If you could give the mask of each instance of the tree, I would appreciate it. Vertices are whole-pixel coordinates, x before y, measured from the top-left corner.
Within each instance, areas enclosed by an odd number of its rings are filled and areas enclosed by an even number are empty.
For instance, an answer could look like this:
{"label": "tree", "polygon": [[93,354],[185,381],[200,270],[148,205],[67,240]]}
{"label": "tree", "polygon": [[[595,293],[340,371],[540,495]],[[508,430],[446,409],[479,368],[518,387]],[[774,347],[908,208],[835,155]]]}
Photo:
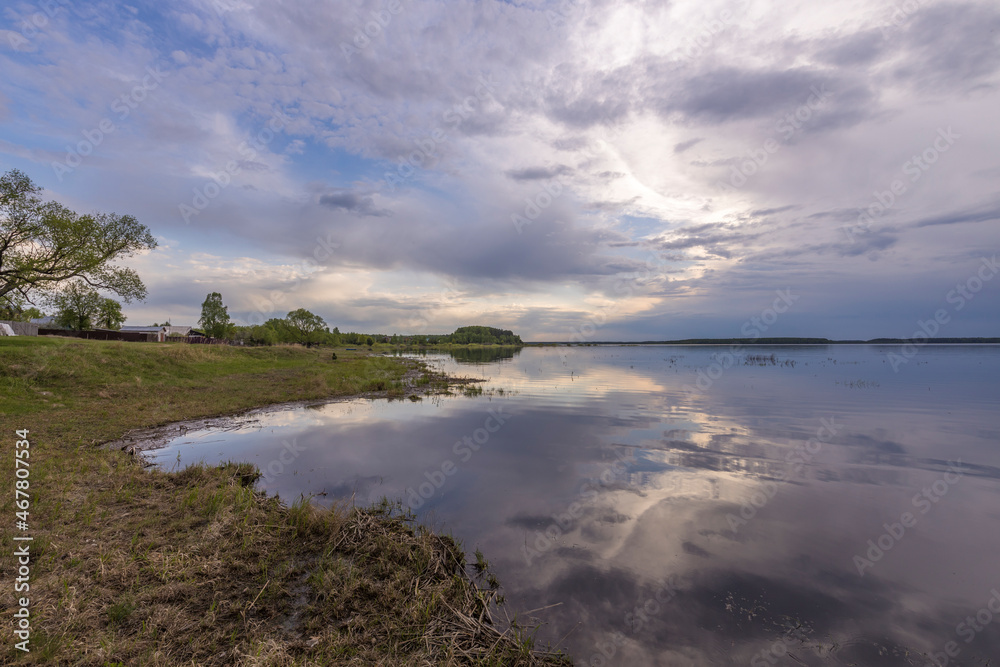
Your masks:
{"label": "tree", "polygon": [[157,243],[147,227],[141,224],[132,216],[112,213],[78,214],[55,202],[42,202],[38,195],[43,190],[17,169],[6,172],[0,180],[0,306],[18,299],[31,303],[35,293],[50,294],[62,284],[75,279],[95,288],[107,290],[120,296],[127,303],[134,299],[143,300],[147,289],[133,269],[112,265],[116,261],[156,247]]}
{"label": "tree", "polygon": [[119,330],[127,318],[121,313],[121,304],[110,298],[104,298],[101,301],[94,315],[94,321],[97,327],[115,330]]}
{"label": "tree", "polygon": [[17,321],[29,322],[33,319],[44,318],[46,314],[34,307],[30,307],[18,313]]}
{"label": "tree", "polygon": [[294,311],[289,312],[285,318],[287,325],[294,337],[294,342],[306,344],[317,342],[317,334],[325,332],[326,328],[326,324],[322,318],[305,309],[300,308]]}
{"label": "tree", "polygon": [[225,337],[230,321],[228,314],[228,308],[223,305],[221,294],[216,291],[207,295],[206,299],[202,305],[202,313],[199,323],[202,327],[208,336],[216,338]]}
{"label": "tree", "polygon": [[25,322],[29,322],[31,319],[44,317],[44,313],[34,307],[29,307],[25,308],[25,302],[21,299],[0,299],[0,320],[7,320]]}
{"label": "tree", "polygon": [[94,288],[82,281],[77,280],[72,282],[51,298],[51,303],[57,310],[55,321],[58,326],[76,330],[84,330],[93,328],[93,319],[101,307],[103,299]]}
{"label": "tree", "polygon": [[242,327],[237,327],[237,336],[241,338],[248,344],[261,345],[273,345],[279,341],[279,336],[277,331],[266,324],[258,325]]}
{"label": "tree", "polygon": [[508,345],[523,345],[521,338],[509,330],[480,326],[458,327],[453,334],[442,337],[441,342],[448,342],[456,344],[485,344]]}

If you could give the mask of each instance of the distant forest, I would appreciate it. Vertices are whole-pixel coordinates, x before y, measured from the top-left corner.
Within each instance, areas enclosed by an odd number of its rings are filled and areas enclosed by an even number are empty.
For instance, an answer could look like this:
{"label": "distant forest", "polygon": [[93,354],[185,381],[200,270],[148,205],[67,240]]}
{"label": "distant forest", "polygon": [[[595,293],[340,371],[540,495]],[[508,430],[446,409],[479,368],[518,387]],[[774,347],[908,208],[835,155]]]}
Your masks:
{"label": "distant forest", "polygon": [[523,345],[522,339],[510,330],[481,326],[467,326],[458,328],[451,334],[440,336],[428,336],[428,343],[474,344],[491,345]]}
{"label": "distant forest", "polygon": [[524,346],[521,337],[508,330],[483,326],[470,326],[460,327],[450,334],[390,335],[379,333],[341,332],[336,326],[330,331],[320,317],[302,309],[290,313],[286,319],[271,319],[261,325],[240,327],[230,326],[226,336],[232,340],[252,345],[272,345],[278,343],[298,343],[310,345],[368,345],[381,344],[429,346],[449,344],[471,345]]}
{"label": "distant forest", "polygon": [[935,344],[1000,344],[1000,337],[945,337],[922,339],[888,338],[880,338],[868,340],[835,340],[823,338],[772,337],[760,337],[758,338],[705,338],[672,340],[631,342],[625,341],[595,341],[591,343],[577,343],[577,345],[599,345],[603,344],[628,345],[648,345],[653,344],[668,345],[820,345],[843,344]]}

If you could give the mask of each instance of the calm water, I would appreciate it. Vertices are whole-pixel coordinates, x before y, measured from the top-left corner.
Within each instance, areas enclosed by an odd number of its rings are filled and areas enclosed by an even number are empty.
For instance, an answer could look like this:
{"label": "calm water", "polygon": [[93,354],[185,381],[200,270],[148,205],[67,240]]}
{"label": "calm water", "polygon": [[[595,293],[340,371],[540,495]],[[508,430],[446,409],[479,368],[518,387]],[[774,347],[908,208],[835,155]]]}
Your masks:
{"label": "calm water", "polygon": [[[199,461],[247,460],[267,471],[261,487],[290,500],[313,493],[322,501],[353,497],[361,505],[384,496],[406,498],[422,520],[459,538],[470,552],[480,547],[495,566],[512,610],[535,610],[540,640],[567,647],[581,665],[1000,665],[1000,346],[926,347],[894,372],[888,354],[901,351],[896,346],[757,347],[727,358],[728,347],[624,346],[620,347],[528,348],[508,359],[428,357],[436,366],[454,374],[487,378],[483,394],[408,401],[361,400],[255,415],[229,430],[190,432],[150,455],[166,469]],[[773,355],[777,363],[744,365],[747,355]]]}

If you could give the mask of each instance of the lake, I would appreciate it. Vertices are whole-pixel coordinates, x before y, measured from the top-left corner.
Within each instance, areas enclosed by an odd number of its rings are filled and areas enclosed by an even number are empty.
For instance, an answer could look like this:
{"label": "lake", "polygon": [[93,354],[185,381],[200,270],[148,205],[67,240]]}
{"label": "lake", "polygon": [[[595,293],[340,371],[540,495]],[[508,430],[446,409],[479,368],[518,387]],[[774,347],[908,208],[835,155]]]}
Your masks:
{"label": "lake", "polygon": [[304,493],[323,503],[352,498],[359,506],[385,497],[405,499],[423,523],[452,534],[471,552],[481,548],[501,580],[510,610],[539,623],[538,640],[567,648],[580,665],[984,665],[1000,653],[1000,346],[925,346],[906,357],[899,346],[834,345],[785,347],[671,346],[530,347],[500,359],[482,352],[426,356],[430,364],[453,375],[483,378],[483,394],[427,397],[417,402],[360,399],[246,415],[226,429],[191,431],[146,455],[166,470],[196,462],[251,461],[265,471],[260,487],[291,502]]}

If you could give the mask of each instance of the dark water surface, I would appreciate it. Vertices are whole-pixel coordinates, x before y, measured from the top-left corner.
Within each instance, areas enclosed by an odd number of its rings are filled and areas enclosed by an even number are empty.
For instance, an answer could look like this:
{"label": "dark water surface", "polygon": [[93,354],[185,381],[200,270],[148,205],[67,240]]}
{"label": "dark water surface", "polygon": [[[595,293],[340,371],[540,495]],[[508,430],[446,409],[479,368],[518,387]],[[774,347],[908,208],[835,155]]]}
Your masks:
{"label": "dark water surface", "polygon": [[480,547],[495,567],[512,610],[536,610],[540,640],[565,646],[581,665],[1000,665],[1000,346],[926,346],[895,370],[888,354],[900,354],[899,346],[751,347],[731,354],[728,347],[674,346],[528,348],[507,359],[427,357],[449,373],[487,378],[482,397],[453,396],[411,401],[357,400],[256,415],[225,431],[190,432],[149,455],[166,469],[201,461],[247,460],[267,473],[261,487],[286,499],[325,492],[321,502],[353,497],[360,505],[388,496],[407,499],[423,522],[456,535],[470,552]]}

